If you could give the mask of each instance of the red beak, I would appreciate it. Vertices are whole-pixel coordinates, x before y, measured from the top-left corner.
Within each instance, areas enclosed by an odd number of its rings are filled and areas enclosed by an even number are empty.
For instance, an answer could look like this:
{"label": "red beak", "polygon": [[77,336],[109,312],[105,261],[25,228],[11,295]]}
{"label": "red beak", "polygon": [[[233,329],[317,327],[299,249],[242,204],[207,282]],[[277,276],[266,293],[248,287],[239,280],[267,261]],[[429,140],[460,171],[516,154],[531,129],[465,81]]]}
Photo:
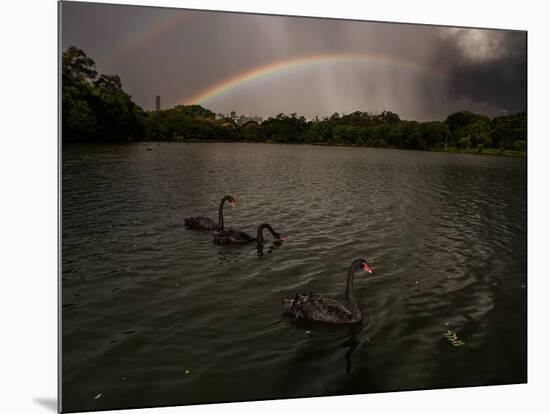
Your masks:
{"label": "red beak", "polygon": [[364,263],[363,266],[364,271],[369,273],[372,274],[372,270],[368,265],[367,263]]}
{"label": "red beak", "polygon": [[236,207],[237,204],[236,201],[232,201],[229,203],[232,207]]}
{"label": "red beak", "polygon": [[280,240],[282,241],[286,240],[286,236],[284,234],[280,234],[279,237]]}

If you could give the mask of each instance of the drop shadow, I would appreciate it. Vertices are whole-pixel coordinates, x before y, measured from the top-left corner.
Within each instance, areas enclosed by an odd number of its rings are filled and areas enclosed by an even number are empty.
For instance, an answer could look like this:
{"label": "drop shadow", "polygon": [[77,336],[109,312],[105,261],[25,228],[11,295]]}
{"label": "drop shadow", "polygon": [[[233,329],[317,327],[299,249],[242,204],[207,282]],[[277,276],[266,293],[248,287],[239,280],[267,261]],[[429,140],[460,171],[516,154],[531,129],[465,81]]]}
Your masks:
{"label": "drop shadow", "polygon": [[40,397],[35,397],[34,399],[33,397],[33,402],[53,412],[58,412],[58,407],[57,400],[56,398]]}

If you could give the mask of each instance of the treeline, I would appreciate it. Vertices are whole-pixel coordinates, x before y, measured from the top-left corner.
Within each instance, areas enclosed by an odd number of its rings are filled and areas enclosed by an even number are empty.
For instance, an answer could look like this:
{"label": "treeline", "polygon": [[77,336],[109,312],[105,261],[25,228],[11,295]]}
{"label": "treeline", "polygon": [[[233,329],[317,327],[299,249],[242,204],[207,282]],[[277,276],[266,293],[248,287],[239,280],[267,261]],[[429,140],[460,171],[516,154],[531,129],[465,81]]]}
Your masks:
{"label": "treeline", "polygon": [[71,46],[62,56],[62,136],[64,142],[95,141],[124,141],[130,139],[143,139],[145,121],[147,114],[137,105],[133,102],[130,96],[124,91],[119,77],[115,75],[98,75],[93,60],[86,56],[83,51]]}
{"label": "treeline", "polygon": [[435,149],[483,151],[490,148],[502,150],[525,151],[527,142],[527,112],[492,118],[466,111],[450,114],[445,121],[420,122],[400,119],[399,115],[388,111],[377,114],[358,111],[344,115],[336,113],[331,116],[307,121],[303,116],[280,114],[259,124],[253,121],[239,125],[229,118],[217,119],[212,111],[197,105],[179,105],[171,109],[156,111],[143,111],[124,91],[118,76],[98,75],[94,62],[79,49],[71,47],[63,54],[62,109],[63,141],[68,142],[116,142],[132,140],[163,141],[204,141],[208,140],[343,145],[429,150]]}

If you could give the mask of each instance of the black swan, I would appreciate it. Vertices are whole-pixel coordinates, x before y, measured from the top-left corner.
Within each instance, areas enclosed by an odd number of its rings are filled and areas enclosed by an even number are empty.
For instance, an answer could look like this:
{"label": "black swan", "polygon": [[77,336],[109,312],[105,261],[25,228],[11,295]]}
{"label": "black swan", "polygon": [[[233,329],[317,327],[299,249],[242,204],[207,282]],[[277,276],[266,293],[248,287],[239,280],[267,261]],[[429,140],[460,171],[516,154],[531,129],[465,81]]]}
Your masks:
{"label": "black swan", "polygon": [[221,201],[219,207],[219,214],[218,223],[209,218],[201,216],[185,218],[184,221],[186,227],[190,229],[211,230],[216,230],[223,231],[224,227],[223,214],[223,208],[225,201],[228,201],[231,206],[234,207],[236,206],[236,201],[231,195],[226,195]]}
{"label": "black swan", "polygon": [[292,299],[283,300],[284,314],[292,316],[296,319],[301,319],[340,324],[353,323],[360,322],[363,318],[362,312],[353,294],[353,282],[355,271],[361,267],[365,272],[373,273],[366,261],[362,259],[356,259],[352,263],[348,272],[346,290],[347,300],[347,304],[343,304],[333,299],[315,293],[303,294],[298,294]]}
{"label": "black swan", "polygon": [[283,241],[286,239],[285,235],[275,232],[271,226],[266,223],[264,223],[258,226],[257,232],[257,236],[253,237],[248,234],[244,232],[231,229],[224,231],[222,231],[214,235],[214,243],[219,245],[236,244],[242,244],[255,243],[259,246],[263,245],[264,241],[263,234],[263,230],[266,229],[271,233],[274,238]]}

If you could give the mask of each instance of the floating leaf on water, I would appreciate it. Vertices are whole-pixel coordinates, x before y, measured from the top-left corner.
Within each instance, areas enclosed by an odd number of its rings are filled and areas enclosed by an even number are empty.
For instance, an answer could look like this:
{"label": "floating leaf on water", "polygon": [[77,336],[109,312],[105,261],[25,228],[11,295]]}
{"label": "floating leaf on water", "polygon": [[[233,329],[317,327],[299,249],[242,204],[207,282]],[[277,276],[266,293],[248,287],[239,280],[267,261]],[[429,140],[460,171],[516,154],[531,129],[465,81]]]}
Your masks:
{"label": "floating leaf on water", "polygon": [[311,331],[309,330],[305,332],[307,333],[305,334],[311,334]]}
{"label": "floating leaf on water", "polygon": [[459,339],[455,331],[449,330],[448,330],[446,334],[443,335],[448,339],[452,346],[457,347],[458,347],[462,346],[466,344],[465,342]]}
{"label": "floating leaf on water", "polygon": [[97,394],[94,398],[96,400],[100,398],[101,398],[102,394],[103,393],[101,393]]}

